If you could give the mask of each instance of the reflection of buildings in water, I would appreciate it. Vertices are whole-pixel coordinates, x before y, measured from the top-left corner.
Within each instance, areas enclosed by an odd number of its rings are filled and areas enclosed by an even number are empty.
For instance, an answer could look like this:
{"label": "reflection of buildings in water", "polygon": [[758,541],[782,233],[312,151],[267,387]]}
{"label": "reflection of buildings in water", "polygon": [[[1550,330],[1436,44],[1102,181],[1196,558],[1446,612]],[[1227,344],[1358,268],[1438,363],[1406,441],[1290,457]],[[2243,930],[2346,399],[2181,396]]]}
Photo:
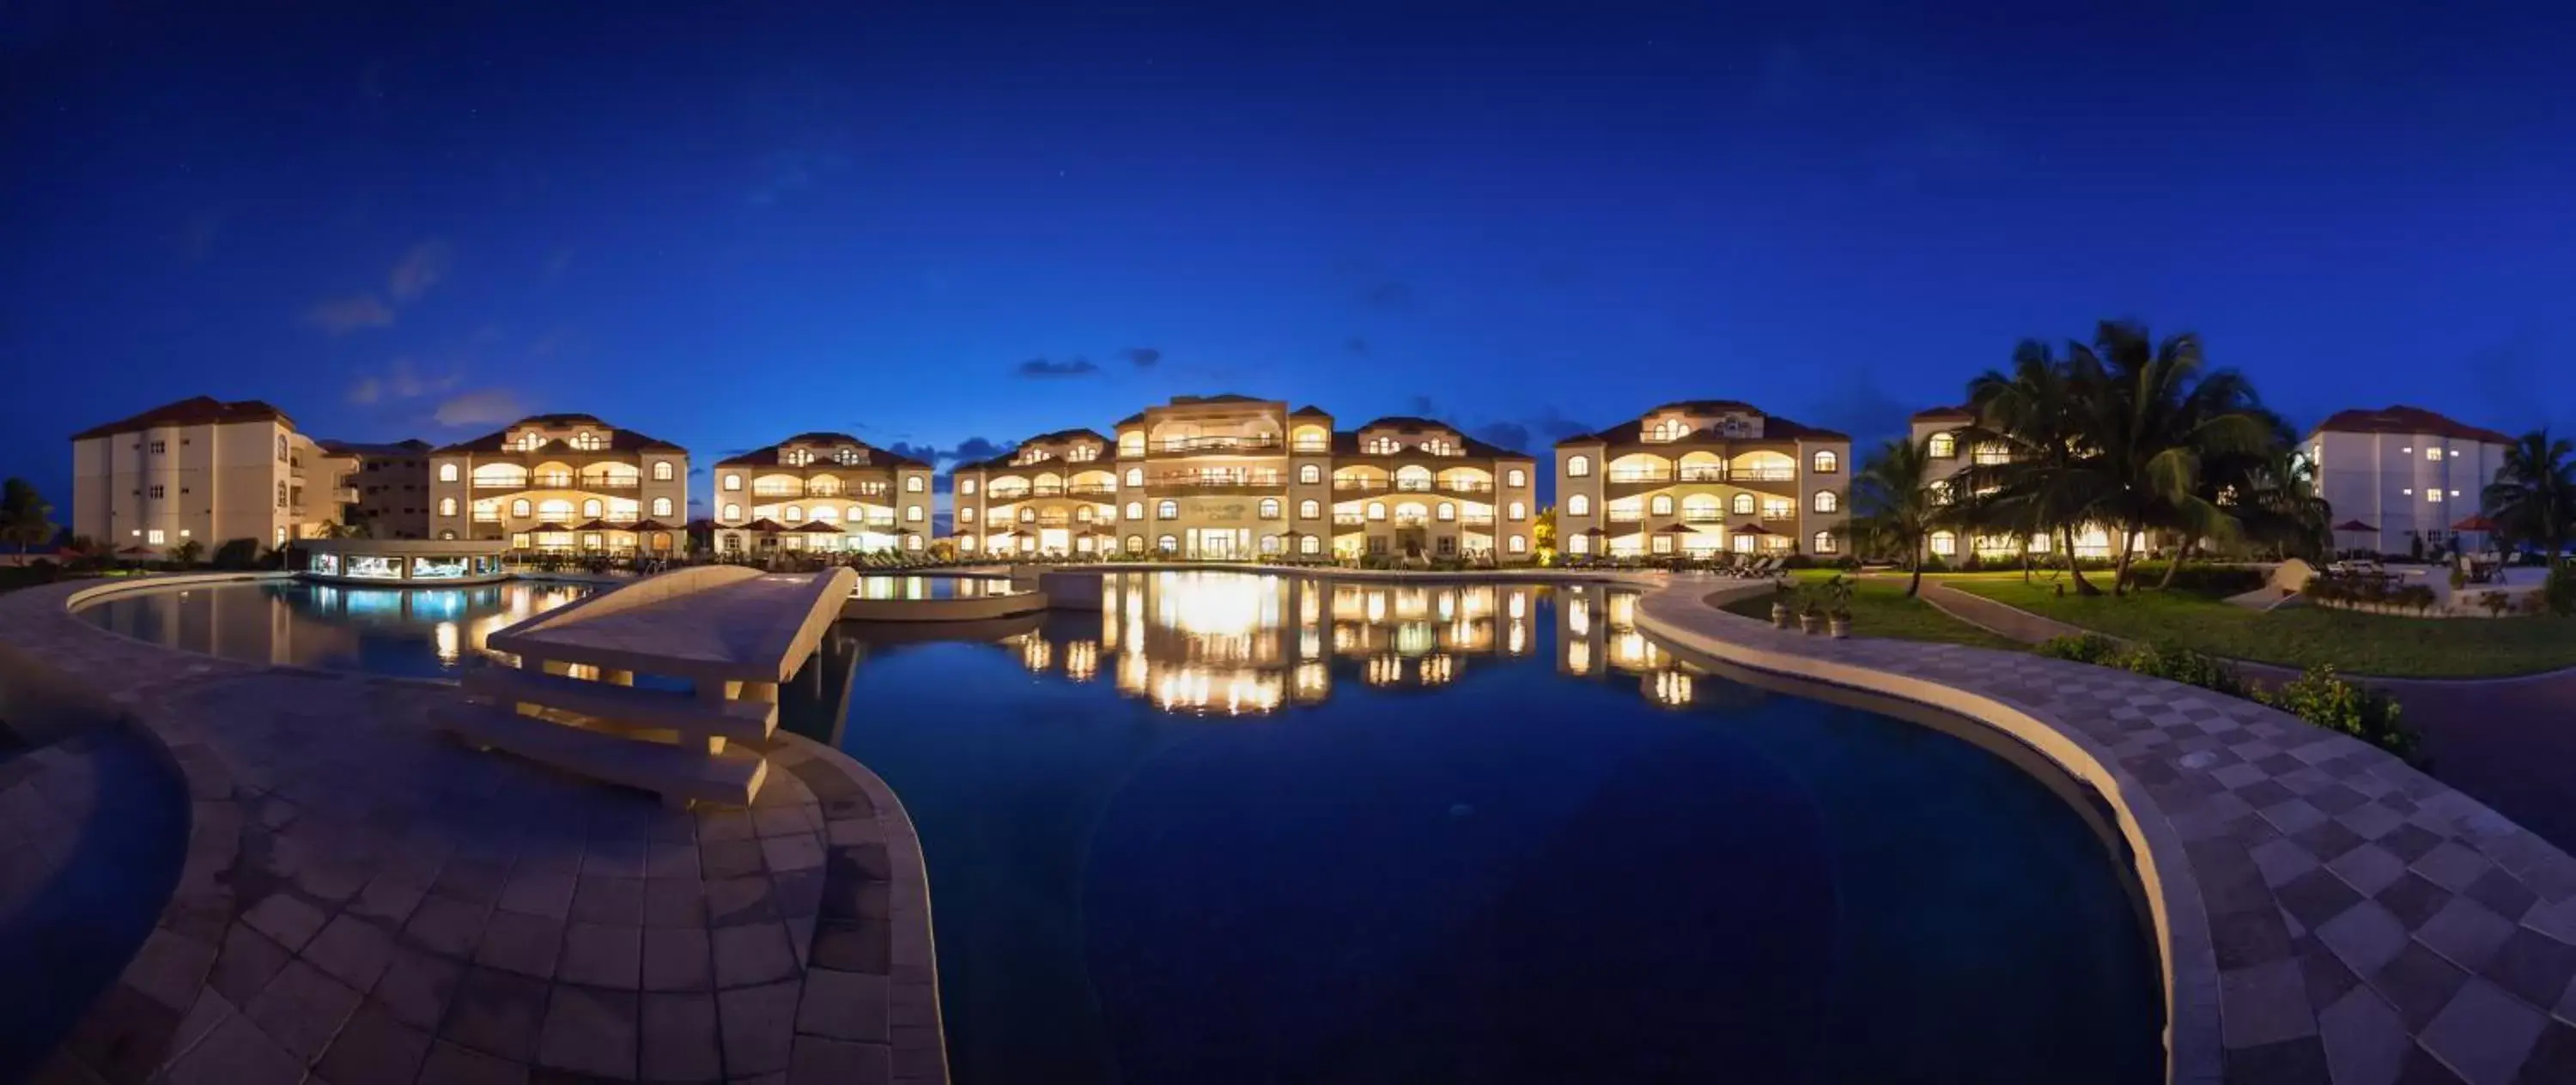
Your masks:
{"label": "reflection of buildings in water", "polygon": [[389,634],[406,639],[426,636],[438,660],[453,666],[469,654],[483,653],[489,633],[583,596],[586,589],[570,586],[540,588],[522,583],[456,588],[353,587],[328,584],[280,583],[168,592],[166,596],[111,600],[87,616],[110,630],[153,642],[227,658],[276,665],[305,665],[357,658],[368,636]]}
{"label": "reflection of buildings in water", "polygon": [[1559,606],[1559,672],[1585,678],[1598,673],[1625,673],[1639,676],[1641,694],[1655,704],[1677,707],[1692,703],[1697,693],[1695,677],[1657,643],[1635,628],[1637,592],[1587,585],[1562,588]]}
{"label": "reflection of buildings in water", "polygon": [[1067,677],[1077,682],[1088,682],[1097,675],[1099,643],[1088,640],[1078,640],[1067,645],[1064,672]]}

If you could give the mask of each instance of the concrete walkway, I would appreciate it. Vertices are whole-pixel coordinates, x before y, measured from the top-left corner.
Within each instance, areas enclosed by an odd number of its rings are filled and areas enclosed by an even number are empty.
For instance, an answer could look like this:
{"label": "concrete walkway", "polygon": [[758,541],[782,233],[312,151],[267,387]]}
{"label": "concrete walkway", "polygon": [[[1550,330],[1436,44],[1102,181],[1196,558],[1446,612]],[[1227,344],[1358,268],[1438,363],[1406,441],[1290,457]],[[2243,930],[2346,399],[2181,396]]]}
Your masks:
{"label": "concrete walkway", "polygon": [[184,777],[190,803],[184,866],[154,929],[118,980],[84,1015],[39,1081],[300,1082],[526,1080],[532,1077],[944,1082],[923,866],[910,825],[881,782],[838,753],[784,734],[764,751],[775,771],[752,808],[669,811],[647,796],[569,777],[514,758],[471,751],[432,732],[427,719],[452,687],[237,663],[162,649],[98,630],[64,609],[88,584],[26,589],[0,598],[0,664],[13,679],[39,673],[112,704],[163,746]]}

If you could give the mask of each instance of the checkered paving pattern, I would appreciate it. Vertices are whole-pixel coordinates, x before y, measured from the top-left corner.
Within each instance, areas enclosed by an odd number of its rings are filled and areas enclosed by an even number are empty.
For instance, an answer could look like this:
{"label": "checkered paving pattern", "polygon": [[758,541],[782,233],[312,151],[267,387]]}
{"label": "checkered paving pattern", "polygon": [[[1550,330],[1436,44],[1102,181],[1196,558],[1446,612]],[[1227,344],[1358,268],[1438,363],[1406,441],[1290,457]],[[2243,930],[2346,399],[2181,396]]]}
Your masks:
{"label": "checkered paving pattern", "polygon": [[427,726],[428,712],[452,687],[230,663],[128,642],[62,613],[63,589],[48,587],[0,598],[0,645],[116,698],[165,745],[185,778],[193,811],[185,863],[156,929],[42,1072],[40,1082],[416,1082],[599,1078],[665,1081],[944,1082],[925,886],[917,838],[885,786],[842,754],[784,734],[766,748],[771,777],[752,807],[668,811],[651,798],[454,744]]}
{"label": "checkered paving pattern", "polygon": [[2576,860],[2461,793],[2371,746],[2253,703],[2123,671],[1976,648],[1890,640],[1813,638],[1719,611],[1704,602],[1713,585],[1677,579],[1641,599],[1641,625],[1683,647],[1756,669],[1823,678],[1959,708],[1960,698],[1924,696],[1918,681],[2004,707],[2048,733],[2026,734],[2024,722],[1988,719],[2048,752],[2053,740],[2073,752],[2057,759],[2127,812],[2151,892],[2162,898],[2176,1080],[2351,1085],[2430,1081],[2498,1085],[2576,1082]]}

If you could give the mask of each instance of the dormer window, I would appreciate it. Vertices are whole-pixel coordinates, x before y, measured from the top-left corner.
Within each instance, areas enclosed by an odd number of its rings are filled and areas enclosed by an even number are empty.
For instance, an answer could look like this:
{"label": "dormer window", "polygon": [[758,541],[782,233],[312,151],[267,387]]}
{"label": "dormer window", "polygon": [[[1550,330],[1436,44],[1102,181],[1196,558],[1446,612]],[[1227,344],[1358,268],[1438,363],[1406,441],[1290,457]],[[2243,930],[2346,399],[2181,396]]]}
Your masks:
{"label": "dormer window", "polygon": [[1679,440],[1687,436],[1691,431],[1690,425],[1684,420],[1676,418],[1667,418],[1650,424],[1643,435],[1645,440],[1652,442],[1667,442]]}
{"label": "dormer window", "polygon": [[1023,465],[1042,461],[1052,458],[1048,452],[1042,449],[1024,448],[1015,455],[1012,461],[1013,465]]}
{"label": "dormer window", "polygon": [[781,461],[788,466],[804,466],[810,464],[813,458],[811,450],[798,448],[786,450],[781,455]]}
{"label": "dormer window", "polygon": [[1367,454],[1376,455],[1392,455],[1401,450],[1401,443],[1392,437],[1380,436],[1369,440],[1364,449]]}
{"label": "dormer window", "polygon": [[516,446],[522,451],[534,451],[542,447],[547,442],[541,433],[534,431],[527,431],[521,435]]}
{"label": "dormer window", "polygon": [[606,436],[588,431],[579,431],[570,440],[570,447],[578,451],[593,451],[604,450],[609,445]]}
{"label": "dormer window", "polygon": [[834,461],[843,465],[855,465],[865,463],[867,459],[867,454],[860,449],[845,447],[834,451]]}
{"label": "dormer window", "polygon": [[1422,450],[1432,455],[1443,456],[1454,456],[1460,454],[1459,447],[1444,437],[1433,437],[1424,441],[1421,446]]}
{"label": "dormer window", "polygon": [[1067,459],[1076,462],[1087,462],[1097,459],[1101,448],[1096,445],[1085,444],[1072,447],[1068,450]]}

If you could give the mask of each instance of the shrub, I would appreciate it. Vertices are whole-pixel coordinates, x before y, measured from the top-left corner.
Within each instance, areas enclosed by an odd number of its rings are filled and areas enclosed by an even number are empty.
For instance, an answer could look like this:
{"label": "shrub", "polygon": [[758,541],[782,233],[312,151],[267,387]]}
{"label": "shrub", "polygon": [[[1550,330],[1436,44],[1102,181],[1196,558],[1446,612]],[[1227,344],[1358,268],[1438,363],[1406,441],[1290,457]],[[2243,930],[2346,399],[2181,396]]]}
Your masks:
{"label": "shrub", "polygon": [[2035,653],[2044,657],[2100,665],[2113,665],[2113,661],[2125,650],[2118,642],[2098,634],[2087,633],[2078,635],[2056,637],[2042,643],[2034,649]]}
{"label": "shrub", "polygon": [[[2206,563],[2186,563],[2175,574],[2169,588],[2178,591],[2222,595],[2234,595],[2262,588],[2267,581],[2265,573],[2257,568]],[[2148,561],[2133,564],[2128,575],[2128,584],[2153,587],[2162,582],[2170,561]]]}
{"label": "shrub", "polygon": [[2550,569],[2540,595],[2548,612],[2562,616],[2576,614],[2576,568],[2562,563]]}
{"label": "shrub", "polygon": [[2179,682],[2237,697],[2246,697],[2247,688],[2241,676],[2231,664],[2217,657],[2178,647],[2149,644],[2124,652],[2112,664],[2132,672]]}
{"label": "shrub", "polygon": [[2338,677],[2330,664],[2310,668],[2298,678],[2268,691],[2259,691],[2254,699],[2320,727],[2358,738],[2411,761],[2417,758],[2421,736],[2400,722],[2401,706],[2390,696]]}
{"label": "shrub", "polygon": [[245,537],[225,541],[214,552],[209,563],[220,569],[235,570],[258,568],[260,559],[260,544],[256,539]]}
{"label": "shrub", "polygon": [[2488,611],[2490,617],[2501,617],[2512,605],[2512,599],[2507,593],[2500,591],[2489,591],[2480,595],[2477,600],[2478,604]]}

